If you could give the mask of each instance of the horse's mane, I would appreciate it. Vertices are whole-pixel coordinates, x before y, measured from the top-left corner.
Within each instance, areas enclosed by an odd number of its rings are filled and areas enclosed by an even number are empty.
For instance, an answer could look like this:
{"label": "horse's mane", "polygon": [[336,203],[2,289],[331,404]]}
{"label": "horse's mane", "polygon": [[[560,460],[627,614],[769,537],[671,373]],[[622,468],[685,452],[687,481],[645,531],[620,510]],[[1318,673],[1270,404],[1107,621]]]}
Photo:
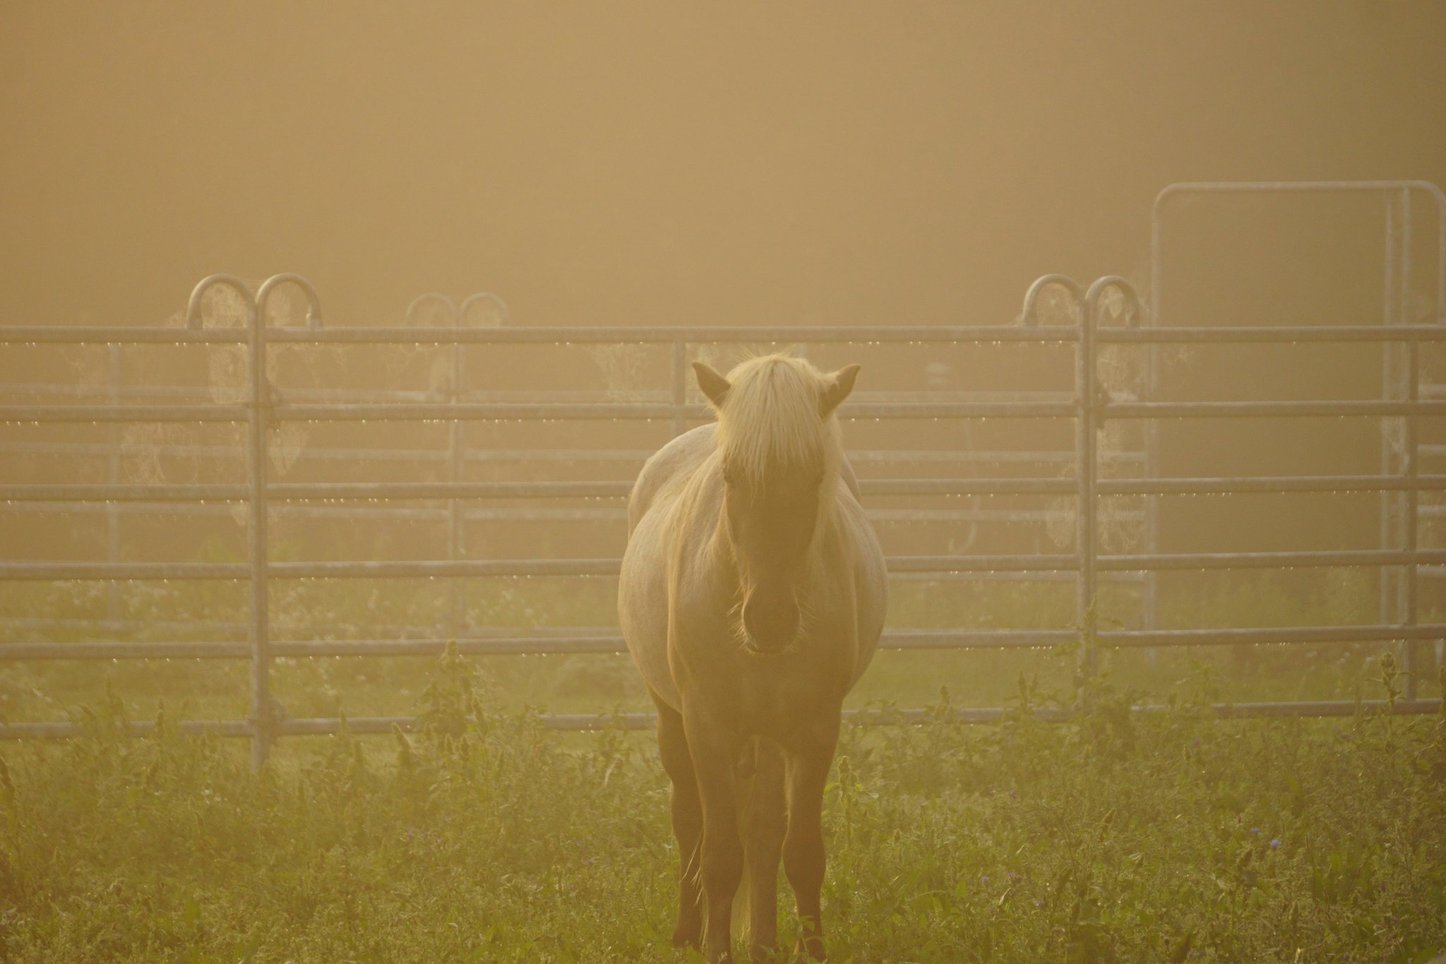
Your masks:
{"label": "horse's mane", "polygon": [[762,483],[771,465],[789,471],[814,469],[832,473],[837,467],[839,440],[837,422],[832,418],[820,419],[819,403],[827,384],[827,377],[806,360],[780,353],[755,357],[742,362],[728,373],[730,387],[718,416],[717,441],[726,467],[750,484]]}

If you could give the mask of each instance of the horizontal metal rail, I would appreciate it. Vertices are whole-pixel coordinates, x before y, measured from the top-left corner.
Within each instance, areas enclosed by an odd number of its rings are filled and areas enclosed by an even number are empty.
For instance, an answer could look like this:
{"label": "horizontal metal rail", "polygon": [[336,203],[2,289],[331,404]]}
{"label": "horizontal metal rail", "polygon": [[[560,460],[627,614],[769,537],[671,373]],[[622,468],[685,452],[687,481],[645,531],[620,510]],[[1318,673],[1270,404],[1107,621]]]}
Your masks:
{"label": "horizontal metal rail", "polygon": [[[381,656],[440,656],[450,644],[462,655],[492,656],[505,655],[613,654],[626,652],[625,640],[615,628],[608,632],[582,633],[535,633],[511,636],[361,640],[273,640],[272,655],[278,658]],[[48,659],[236,659],[250,656],[246,644],[238,641],[194,642],[105,642],[0,644],[0,661]],[[887,649],[1045,648],[1071,643],[1079,637],[1073,629],[969,630],[896,629],[886,631],[879,645]]]}
{"label": "horizontal metal rail", "polygon": [[[696,421],[707,418],[709,410],[702,404],[677,405],[664,402],[529,403],[463,402],[451,404],[423,403],[384,403],[280,404],[268,407],[274,421],[312,422],[335,421],[391,421],[450,422],[457,420],[494,421],[625,421],[658,421],[681,417]],[[249,410],[241,406],[170,405],[0,405],[0,423],[60,423],[95,424],[135,422],[245,422]],[[838,416],[844,420],[921,419],[1070,418],[1075,410],[1071,402],[862,402],[842,407]]]}
{"label": "horizontal metal rail", "polygon": [[[269,407],[270,418],[277,421],[395,421],[450,422],[456,420],[501,421],[622,421],[626,420],[657,421],[683,417],[696,421],[707,417],[707,408],[699,403],[680,407],[669,403],[615,402],[597,403],[316,404],[310,405],[281,404]],[[1360,401],[1333,401],[1107,402],[1101,406],[1101,417],[1119,419],[1176,418],[1446,416],[1446,401]],[[243,406],[165,405],[125,406],[68,405],[52,406],[0,405],[0,423],[245,422],[249,410]],[[1074,403],[1046,402],[862,403],[842,407],[838,417],[848,420],[1047,418],[1072,418],[1077,411]]]}
{"label": "horizontal metal rail", "polygon": [[[510,559],[346,561],[270,561],[264,569],[271,578],[310,579],[358,579],[617,576],[622,562],[614,558],[590,559]],[[1143,571],[1446,565],[1446,550],[1418,549],[1414,551],[1390,550],[1122,554],[1098,554],[1094,560],[1099,571]],[[247,563],[132,562],[128,563],[0,562],[0,578],[33,581],[102,580],[246,580],[253,570]],[[1041,572],[1075,570],[1081,562],[1076,554],[973,554],[965,555],[897,555],[887,558],[888,571],[894,575],[921,573],[945,575],[985,572]]]}
{"label": "horizontal metal rail", "polygon": [[[1347,701],[1211,703],[1205,708],[1219,719],[1276,718],[1333,718],[1365,716],[1439,714],[1442,700]],[[986,724],[1025,715],[1049,722],[1067,722],[1080,716],[1079,709],[1048,707],[1026,710],[1009,707],[949,707],[937,709],[846,709],[842,716],[852,725],[885,726],[891,725]],[[274,722],[277,736],[326,736],[346,732],[363,735],[416,732],[422,722],[412,715],[334,718],[286,718]],[[646,731],[656,727],[655,713],[617,713],[613,714],[542,714],[523,716],[548,729],[567,732],[589,732],[613,730]],[[0,740],[77,739],[96,732],[95,727],[71,722],[0,723]],[[226,737],[251,737],[254,726],[247,720],[187,720],[174,724],[181,734]],[[155,721],[128,721],[121,725],[126,736],[143,737],[156,733]],[[1179,706],[1144,704],[1131,707],[1132,713],[1143,716],[1180,712]]]}
{"label": "horizontal metal rail", "polygon": [[[876,344],[970,344],[1009,343],[1072,344],[1079,340],[1075,326],[984,325],[980,326],[818,327],[580,327],[576,326],[467,328],[437,327],[348,327],[332,328],[268,327],[267,342],[271,344],[365,345],[646,344]],[[1255,343],[1446,341],[1446,328],[1417,325],[1370,326],[1326,324],[1310,325],[1132,327],[1103,325],[1097,331],[1101,343],[1130,344],[1194,342]],[[80,326],[0,326],[0,344],[29,345],[247,344],[248,332],[238,328],[199,328]]]}
{"label": "horizontal metal rail", "polygon": [[[532,499],[626,499],[632,485],[627,481],[548,481],[502,482],[272,483],[266,487],[267,501],[348,500],[375,501],[379,500]],[[154,485],[79,483],[67,485],[0,485],[0,502],[88,502],[243,501],[249,497],[243,486],[202,484]],[[918,496],[1072,494],[1076,488],[1069,478],[1035,479],[861,479],[860,489],[866,496]]]}
{"label": "horizontal metal rail", "polygon": [[1135,479],[1108,479],[1097,482],[1097,494],[1114,496],[1143,495],[1192,495],[1277,494],[1307,492],[1330,493],[1403,491],[1440,492],[1446,488],[1446,475],[1420,475],[1413,478],[1399,476],[1321,475],[1317,476],[1281,476]]}
{"label": "horizontal metal rail", "polygon": [[813,344],[983,344],[1012,342],[1067,345],[1078,340],[1078,331],[1072,326],[1031,327],[1008,325],[958,326],[898,326],[867,327],[753,326],[553,327],[523,328],[398,327],[334,328],[329,329],[277,328],[267,333],[271,343],[358,344],[655,344],[670,345],[682,342],[692,345],[727,344],[768,345]]}
{"label": "horizontal metal rail", "polygon": [[51,562],[19,563],[0,561],[0,579],[19,581],[120,580],[250,580],[253,573],[252,567],[245,563],[161,562],[97,563]]}
{"label": "horizontal metal rail", "polygon": [[[357,579],[617,576],[622,562],[615,558],[595,559],[496,559],[269,562],[264,569],[270,578],[315,579]],[[28,563],[0,562],[0,578],[19,581],[114,580],[249,580],[253,570],[247,563],[201,563],[155,562],[107,563],[44,562]],[[970,555],[966,556],[894,556],[887,560],[891,574],[936,573],[1057,571],[1075,568],[1078,560],[1072,555]]]}
{"label": "horizontal metal rail", "polygon": [[1107,571],[1217,570],[1225,569],[1392,566],[1446,564],[1446,550],[1419,549],[1414,551],[1376,550],[1265,552],[1172,553],[1115,555],[1103,554],[1098,557],[1099,569]]}
{"label": "horizontal metal rail", "polygon": [[[68,516],[113,512],[138,516],[202,516],[232,518],[234,509],[223,503],[155,502],[54,502],[46,500],[4,502],[5,511],[44,515],[62,514]],[[873,509],[866,512],[874,524],[898,524],[960,522],[982,522],[1008,524],[1039,524],[1059,519],[1061,512],[1051,509],[992,509],[963,507],[939,509]],[[400,508],[393,506],[289,503],[268,507],[276,518],[337,519],[362,519],[374,521],[447,521],[454,517],[449,508]],[[466,522],[546,522],[569,521],[624,522],[627,517],[626,508],[617,504],[603,507],[545,506],[462,508],[456,516]],[[1139,522],[1143,516],[1138,511],[1126,510],[1114,517],[1123,522]],[[1422,507],[1422,516],[1427,516],[1429,507]]]}
{"label": "horizontal metal rail", "polygon": [[[1067,450],[983,450],[853,449],[847,454],[852,465],[932,465],[1073,464],[1073,453]],[[489,448],[460,451],[457,458],[469,464],[580,462],[600,464],[619,463],[639,465],[653,454],[653,450],[627,449],[519,449]],[[308,461],[445,462],[450,453],[432,448],[343,448],[307,445],[302,456]],[[124,443],[87,443],[0,441],[0,453],[11,455],[43,455],[59,457],[93,458],[127,453]],[[159,458],[244,460],[246,454],[242,446],[173,444],[164,443],[147,448]],[[1101,454],[1104,464],[1141,464],[1144,460],[1143,452],[1120,451]]]}
{"label": "horizontal metal rail", "polygon": [[1446,639],[1446,623],[1410,625],[1369,625],[1217,628],[1208,629],[1132,630],[1099,631],[1096,638],[1101,645],[1125,648],[1138,647],[1242,645],[1292,645],[1322,643],[1351,643]]}
{"label": "horizontal metal rail", "polygon": [[1104,418],[1185,418],[1338,417],[1433,416],[1446,415],[1446,401],[1218,401],[1214,402],[1109,402],[1102,406]]}
{"label": "horizontal metal rail", "polygon": [[50,423],[105,424],[143,422],[189,422],[200,423],[223,422],[246,422],[250,415],[250,408],[238,405],[157,405],[138,406],[94,405],[0,405],[0,423]]}
{"label": "horizontal metal rail", "polygon": [[163,503],[170,502],[240,502],[249,498],[250,492],[245,485],[196,483],[180,484],[150,483],[142,484],[90,483],[0,485],[0,502],[45,502],[49,503],[126,502]]}
{"label": "horizontal metal rail", "polygon": [[[385,345],[390,344],[474,345],[519,344],[696,344],[987,344],[991,343],[1074,344],[1080,337],[1073,325],[970,325],[966,327],[919,325],[866,328],[766,327],[656,328],[575,327],[501,328],[384,327],[311,328],[269,327],[265,337],[269,344]],[[1245,326],[1140,328],[1099,325],[1099,342],[1113,344],[1222,343],[1344,343],[1348,341],[1446,341],[1446,329],[1429,325],[1273,325]],[[0,344],[145,345],[225,344],[246,345],[250,335],[242,328],[125,328],[103,325],[16,325],[0,328]]]}
{"label": "horizontal metal rail", "polygon": [[[617,654],[626,652],[625,640],[614,628],[611,632],[577,633],[536,633],[519,635],[443,638],[329,640],[273,640],[272,655],[277,658],[360,657],[436,657],[453,645],[459,654],[475,656]],[[1263,645],[1347,644],[1441,639],[1446,636],[1446,623],[1407,626],[1385,625],[1274,627],[1098,631],[1095,641],[1109,648],[1143,648]],[[248,644],[239,641],[179,642],[93,641],[89,642],[0,644],[0,661],[123,659],[248,659]],[[888,650],[984,650],[1053,648],[1078,643],[1081,634],[1074,628],[1023,628],[978,630],[897,628],[884,631],[879,647]]]}
{"label": "horizontal metal rail", "polygon": [[[524,499],[626,499],[631,482],[613,481],[309,483],[272,483],[266,489],[269,501],[412,501]],[[1279,494],[1304,492],[1337,493],[1404,491],[1435,493],[1446,491],[1446,475],[1392,476],[1313,476],[1229,477],[1160,479],[1104,479],[1096,482],[1098,496]],[[227,484],[139,484],[79,483],[0,485],[0,502],[82,503],[87,502],[244,502],[249,496],[244,486]],[[1068,477],[1045,478],[859,479],[861,491],[867,496],[960,496],[1075,495],[1078,486]]]}
{"label": "horizontal metal rail", "polygon": [[[275,405],[272,417],[281,421],[418,421],[487,420],[500,421],[539,420],[664,420],[679,416],[696,421],[708,418],[711,411],[701,402],[680,407],[666,402],[533,403],[457,403],[434,405],[398,403],[386,404]],[[862,401],[840,407],[839,417],[846,420],[881,419],[909,419],[1068,418],[1074,416],[1073,402],[872,402]]]}
{"label": "horizontal metal rail", "polygon": [[[768,344],[869,344],[1012,343],[1069,344],[1079,340],[1074,326],[985,325],[981,326],[876,326],[872,327],[752,326],[659,326],[615,327],[593,326],[511,327],[457,327],[395,326],[322,328],[267,326],[266,342],[271,344],[377,345],[381,344],[484,345],[513,344],[571,345],[604,344]],[[126,344],[249,343],[246,328],[144,328],[96,326],[0,326],[0,344]]]}
{"label": "horizontal metal rail", "polygon": [[[959,450],[863,449],[847,453],[852,465],[936,465],[1073,464],[1073,454],[1066,450]],[[472,449],[458,454],[462,462],[481,464],[576,462],[601,464],[620,463],[639,465],[652,455],[654,450],[576,449],[490,449]],[[307,460],[356,462],[361,461],[441,462],[447,460],[448,452],[425,448],[341,448],[307,445],[303,454]],[[0,453],[65,457],[95,458],[123,452],[124,446],[100,443],[0,442]],[[162,444],[149,449],[162,458],[243,459],[246,453],[239,446]],[[1104,464],[1138,464],[1144,461],[1142,452],[1120,451],[1101,454]]]}
{"label": "horizontal metal rail", "polygon": [[141,345],[232,344],[244,346],[250,342],[250,332],[244,328],[208,328],[91,326],[69,325],[46,325],[42,326],[0,326],[0,344],[28,346],[35,345]]}
{"label": "horizontal metal rail", "polygon": [[1380,343],[1439,342],[1446,341],[1446,327],[1414,325],[1379,325],[1375,326],[1331,325],[1297,326],[1264,325],[1251,327],[1231,326],[1191,326],[1129,327],[1101,326],[1097,332],[1098,342],[1110,344],[1280,344],[1287,345],[1307,343]]}

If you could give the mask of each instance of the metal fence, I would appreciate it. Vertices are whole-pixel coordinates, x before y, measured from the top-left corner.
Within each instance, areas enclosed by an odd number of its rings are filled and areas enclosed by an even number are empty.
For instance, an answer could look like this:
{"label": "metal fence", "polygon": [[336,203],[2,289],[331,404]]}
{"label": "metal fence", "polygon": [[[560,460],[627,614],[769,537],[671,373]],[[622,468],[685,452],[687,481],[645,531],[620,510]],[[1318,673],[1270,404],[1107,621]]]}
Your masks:
{"label": "metal fence", "polygon": [[[1153,200],[1150,222],[1150,275],[1148,317],[1151,327],[1169,326],[1180,312],[1171,295],[1172,234],[1171,211],[1223,199],[1255,203],[1262,199],[1275,202],[1326,197],[1357,200],[1379,216],[1380,321],[1385,327],[1446,322],[1446,194],[1434,183],[1417,180],[1341,181],[1182,182],[1166,186]],[[1424,382],[1417,342],[1382,338],[1380,378],[1383,402],[1446,398],[1446,385]],[[1446,505],[1419,506],[1415,491],[1382,489],[1380,498],[1379,539],[1382,546],[1416,547],[1420,522],[1446,514]],[[1415,418],[1405,422],[1405,437],[1394,445],[1389,432],[1381,432],[1379,464],[1382,475],[1410,476],[1424,464],[1446,464],[1446,444],[1422,442]],[[1379,568],[1381,622],[1403,621],[1416,608],[1417,574],[1441,583],[1446,570],[1433,564],[1414,572],[1393,565]],[[1147,477],[1159,475],[1159,419],[1147,420],[1142,450]],[[1161,385],[1159,352],[1152,346],[1145,354],[1145,397],[1157,398]],[[1145,498],[1143,536],[1149,551],[1158,549],[1158,498]],[[1434,313],[1412,303],[1417,278],[1434,281]],[[1157,610],[1155,573],[1145,573],[1145,616],[1152,626]],[[1418,241],[1432,241],[1425,252],[1416,250]]]}
{"label": "metal fence", "polygon": [[[1446,551],[1420,546],[1421,494],[1446,489],[1446,476],[1420,471],[1420,422],[1446,414],[1446,400],[1421,397],[1420,346],[1446,341],[1446,322],[1355,325],[1197,328],[1152,326],[1128,281],[1111,275],[1084,288],[1063,275],[1043,276],[1028,289],[1018,326],[840,328],[326,327],[312,286],[296,275],[277,275],[252,290],[236,278],[219,274],[203,280],[192,293],[185,328],[0,327],[0,343],[73,345],[222,344],[243,346],[249,359],[245,400],[199,404],[0,405],[0,421],[25,423],[226,422],[245,426],[245,479],[237,483],[0,484],[0,503],[20,504],[227,503],[246,507],[248,555],[245,562],[0,562],[4,580],[227,580],[249,587],[248,639],[244,642],[159,642],[17,643],[0,646],[2,660],[205,658],[250,660],[250,713],[246,720],[188,722],[186,728],[250,738],[258,765],[277,736],[337,732],[342,720],[280,718],[271,696],[272,661],[279,657],[431,654],[441,651],[447,640],[385,638],[343,641],[276,638],[269,610],[274,583],[295,579],[616,575],[619,559],[468,559],[450,546],[447,560],[280,562],[270,550],[269,519],[288,507],[323,502],[445,501],[453,517],[473,501],[497,499],[625,498],[627,483],[594,481],[280,482],[269,477],[271,429],[287,422],[526,420],[656,420],[679,432],[708,413],[688,397],[690,347],[720,343],[1019,344],[1069,346],[1074,354],[1074,397],[1029,401],[853,400],[840,414],[847,419],[1054,419],[1074,423],[1073,476],[1006,478],[875,478],[862,481],[864,497],[1028,495],[1074,499],[1075,550],[1064,553],[897,555],[888,559],[891,573],[974,577],[1000,573],[1055,574],[1075,583],[1075,627],[1049,630],[889,630],[882,645],[902,649],[1037,647],[1079,643],[1083,677],[1090,678],[1099,649],[1243,644],[1381,642],[1402,646],[1406,693],[1388,705],[1393,712],[1434,712],[1441,701],[1418,697],[1426,642],[1446,639],[1446,624],[1418,621],[1417,587],[1425,574],[1446,565]],[[277,395],[268,376],[268,345],[466,345],[527,343],[667,345],[671,362],[671,398],[645,401],[291,400]],[[1396,573],[1399,596],[1376,624],[1212,629],[1101,629],[1093,617],[1102,574],[1298,567],[1376,567]],[[1129,478],[1101,477],[1100,429],[1110,420],[1243,419],[1256,418],[1399,418],[1405,429],[1405,453],[1393,470],[1367,475],[1161,477],[1152,461]],[[1099,377],[1099,353],[1108,346],[1182,344],[1362,343],[1394,346],[1404,378],[1398,397],[1351,401],[1331,400],[1173,402],[1110,397]],[[1389,504],[1393,522],[1376,550],[1170,553],[1150,542],[1142,553],[1102,552],[1099,501],[1110,497],[1314,492],[1378,492]],[[457,638],[461,653],[617,653],[625,648],[616,631]],[[1222,715],[1342,715],[1358,711],[1359,701],[1239,703],[1216,707]],[[231,290],[247,307],[244,328],[209,328],[202,324],[203,295],[217,287]],[[284,328],[265,324],[271,298],[282,285],[303,291],[311,305],[306,324]],[[554,715],[547,722],[562,729],[648,725],[648,716]],[[6,722],[0,738],[67,737],[80,731],[71,723]],[[1073,324],[1039,324],[1039,302],[1046,291],[1058,292],[1071,308]],[[414,724],[403,717],[350,717],[344,724],[353,732],[381,732]],[[997,708],[959,709],[960,720],[997,719]],[[905,711],[890,718],[919,719],[924,711]]]}

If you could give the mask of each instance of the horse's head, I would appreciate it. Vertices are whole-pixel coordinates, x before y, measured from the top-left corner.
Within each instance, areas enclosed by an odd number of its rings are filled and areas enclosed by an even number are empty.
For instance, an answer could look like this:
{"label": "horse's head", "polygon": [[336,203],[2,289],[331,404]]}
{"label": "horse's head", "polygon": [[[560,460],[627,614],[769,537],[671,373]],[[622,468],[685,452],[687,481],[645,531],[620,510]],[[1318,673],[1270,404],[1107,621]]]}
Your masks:
{"label": "horse's head", "polygon": [[721,469],[724,481],[723,528],[737,569],[740,589],[740,630],[744,647],[753,653],[775,655],[789,650],[798,639],[807,615],[800,592],[822,513],[831,505],[841,456],[835,411],[852,389],[859,367],[853,364],[828,375],[820,372],[805,360],[786,355],[770,355],[743,362],[724,377],[700,362],[693,363],[699,386],[717,412]]}

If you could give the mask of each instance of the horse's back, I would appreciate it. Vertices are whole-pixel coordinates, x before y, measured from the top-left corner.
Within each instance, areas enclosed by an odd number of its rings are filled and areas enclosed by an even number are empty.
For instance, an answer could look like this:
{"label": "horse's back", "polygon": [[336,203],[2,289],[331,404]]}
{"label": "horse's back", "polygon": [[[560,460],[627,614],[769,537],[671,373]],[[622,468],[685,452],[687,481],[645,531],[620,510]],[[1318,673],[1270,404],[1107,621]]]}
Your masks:
{"label": "horse's back", "polygon": [[714,449],[715,424],[708,423],[673,438],[646,461],[630,493],[629,500],[629,535],[637,528],[638,523],[665,491],[671,491],[696,470]]}

